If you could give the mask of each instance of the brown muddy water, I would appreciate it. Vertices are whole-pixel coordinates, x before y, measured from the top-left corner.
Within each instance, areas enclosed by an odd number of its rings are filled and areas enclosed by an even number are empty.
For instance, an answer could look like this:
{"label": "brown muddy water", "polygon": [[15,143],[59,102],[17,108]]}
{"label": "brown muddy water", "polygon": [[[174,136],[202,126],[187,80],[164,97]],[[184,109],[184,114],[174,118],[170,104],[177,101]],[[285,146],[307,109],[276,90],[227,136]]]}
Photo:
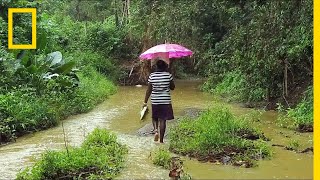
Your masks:
{"label": "brown muddy water", "polygon": [[[153,165],[150,159],[150,152],[159,145],[153,142],[152,137],[142,137],[137,135],[137,130],[150,122],[150,112],[144,121],[139,121],[139,112],[143,101],[146,87],[131,87],[119,87],[118,93],[114,95],[89,113],[73,116],[63,121],[68,145],[73,146],[79,146],[83,141],[86,135],[97,127],[109,129],[117,134],[120,142],[127,145],[129,149],[129,153],[127,158],[126,167],[122,172],[117,179],[169,179],[168,175],[168,171]],[[263,160],[258,162],[259,166],[254,168],[242,168],[225,165],[219,165],[207,163],[202,163],[192,159],[184,158],[185,162],[185,170],[195,179],[312,179],[313,171],[313,155],[309,153],[305,154],[285,150],[281,147],[272,147],[273,152],[273,156],[271,160]],[[34,161],[39,158],[41,153],[47,150],[55,150],[64,149],[64,138],[61,123],[59,126],[43,131],[31,134],[18,138],[16,142],[0,147],[0,179],[14,179],[19,171],[33,164]],[[214,100],[212,96],[199,91],[198,86],[202,83],[199,81],[178,81],[176,90],[172,94],[173,104],[175,116],[179,117],[185,109],[192,108],[205,108],[211,105]],[[312,133],[298,133],[288,130],[276,127],[274,122],[278,114],[272,111],[262,113],[261,122],[255,123],[271,140],[270,144],[276,144],[287,145],[294,140],[300,144],[302,149],[313,146],[313,137]],[[234,113],[239,114],[245,114],[252,110],[229,104]]]}

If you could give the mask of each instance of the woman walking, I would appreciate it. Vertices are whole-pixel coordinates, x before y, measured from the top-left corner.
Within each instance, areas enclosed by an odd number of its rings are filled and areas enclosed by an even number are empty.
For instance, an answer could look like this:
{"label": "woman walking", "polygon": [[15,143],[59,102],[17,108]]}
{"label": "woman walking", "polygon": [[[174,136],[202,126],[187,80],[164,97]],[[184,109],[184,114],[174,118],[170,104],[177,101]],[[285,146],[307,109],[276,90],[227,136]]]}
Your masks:
{"label": "woman walking", "polygon": [[172,74],[168,72],[168,65],[164,61],[157,57],[156,62],[156,70],[149,75],[148,82],[148,88],[146,92],[144,104],[145,107],[151,94],[152,114],[153,128],[153,132],[155,132],[155,136],[154,140],[158,142],[159,136],[159,122],[160,124],[160,143],[163,143],[163,140],[166,128],[166,121],[174,119],[173,111],[171,103],[171,99],[170,90],[175,90],[175,85],[173,79]]}

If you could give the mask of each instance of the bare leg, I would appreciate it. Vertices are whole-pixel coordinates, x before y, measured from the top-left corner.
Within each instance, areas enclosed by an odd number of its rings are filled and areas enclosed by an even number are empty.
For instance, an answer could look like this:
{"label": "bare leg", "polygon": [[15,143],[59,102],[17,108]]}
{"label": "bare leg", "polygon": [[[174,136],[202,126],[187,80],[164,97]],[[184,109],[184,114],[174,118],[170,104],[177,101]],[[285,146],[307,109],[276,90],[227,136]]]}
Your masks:
{"label": "bare leg", "polygon": [[164,135],[165,135],[166,125],[166,120],[164,120],[160,119],[160,143],[163,143]]}
{"label": "bare leg", "polygon": [[154,118],[152,120],[153,126],[153,130],[151,131],[156,132],[158,131],[159,123],[158,119]]}

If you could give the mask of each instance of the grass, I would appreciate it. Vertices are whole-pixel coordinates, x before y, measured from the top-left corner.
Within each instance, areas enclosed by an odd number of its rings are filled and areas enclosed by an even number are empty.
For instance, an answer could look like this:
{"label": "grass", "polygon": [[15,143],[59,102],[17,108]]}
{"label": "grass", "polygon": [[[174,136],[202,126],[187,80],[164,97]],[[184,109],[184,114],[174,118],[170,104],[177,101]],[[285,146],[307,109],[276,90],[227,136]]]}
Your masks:
{"label": "grass", "polygon": [[154,165],[160,166],[166,169],[170,170],[169,175],[169,177],[173,178],[178,178],[182,180],[191,180],[192,178],[190,174],[186,173],[183,169],[183,161],[179,158],[181,157],[176,157],[172,156],[172,154],[168,149],[168,148],[161,147],[152,151],[151,156],[152,161]]}
{"label": "grass", "polygon": [[289,109],[288,112],[288,117],[293,119],[294,126],[299,130],[304,131],[308,131],[308,129],[311,129],[312,132],[313,130],[313,91],[312,87],[309,87],[304,94],[304,97],[300,103],[293,109]]}
{"label": "grass", "polygon": [[116,92],[116,88],[114,84],[110,81],[106,79],[106,78],[91,67],[89,67],[91,66],[84,68],[80,74],[79,73],[80,81],[82,83],[75,93],[73,98],[73,104],[75,108],[76,112],[86,112],[92,109],[98,103],[99,103],[103,101],[108,97]]}
{"label": "grass", "polygon": [[80,86],[73,91],[60,92],[52,91],[49,89],[44,91],[41,95],[37,94],[35,89],[21,88],[14,91],[5,93],[0,95],[0,143],[6,142],[10,141],[23,134],[48,128],[56,125],[61,120],[69,116],[74,114],[86,112],[94,108],[96,104],[104,100],[112,94],[116,92],[116,88],[114,84],[92,68],[88,67],[79,73],[80,81]]}
{"label": "grass", "polygon": [[170,169],[170,165],[172,157],[171,153],[168,149],[164,148],[159,148],[157,149],[152,152],[151,158],[154,165],[160,166],[166,169]]}
{"label": "grass", "polygon": [[[271,157],[271,149],[263,139],[266,139],[261,131],[252,127],[249,121],[245,120],[245,118],[237,118],[225,107],[221,106],[217,106],[205,112],[198,118],[194,120],[190,119],[183,119],[178,125],[172,129],[170,136],[170,150],[176,153],[189,156],[194,157],[200,160],[205,161],[225,163],[250,167],[254,165],[254,161],[263,158],[267,158]],[[226,159],[230,159],[226,163]],[[243,162],[240,165],[239,162]]]}
{"label": "grass", "polygon": [[52,179],[112,179],[120,172],[123,167],[125,156],[127,153],[127,148],[117,142],[117,139],[115,135],[103,129],[95,129],[91,134],[90,133],[80,148],[72,148],[67,151],[48,151],[42,154],[41,159],[35,163],[32,167],[24,170],[17,175],[17,180],[23,180]]}
{"label": "grass", "polygon": [[297,140],[293,139],[291,140],[290,140],[288,144],[285,148],[285,149],[289,150],[298,151],[301,145],[300,144]]}
{"label": "grass", "polygon": [[304,93],[304,96],[301,102],[297,104],[298,105],[294,108],[290,108],[286,111],[281,104],[278,104],[278,108],[277,108],[280,114],[277,119],[277,123],[280,127],[291,128],[289,129],[294,129],[301,132],[312,132],[313,130],[313,89],[311,85]]}
{"label": "grass", "polygon": [[203,90],[222,97],[226,100],[228,101],[245,102],[257,102],[262,101],[265,93],[263,89],[254,87],[250,87],[249,83],[243,74],[238,70],[234,70],[227,73],[222,77],[220,76],[212,76],[206,81],[202,87],[202,91]]}

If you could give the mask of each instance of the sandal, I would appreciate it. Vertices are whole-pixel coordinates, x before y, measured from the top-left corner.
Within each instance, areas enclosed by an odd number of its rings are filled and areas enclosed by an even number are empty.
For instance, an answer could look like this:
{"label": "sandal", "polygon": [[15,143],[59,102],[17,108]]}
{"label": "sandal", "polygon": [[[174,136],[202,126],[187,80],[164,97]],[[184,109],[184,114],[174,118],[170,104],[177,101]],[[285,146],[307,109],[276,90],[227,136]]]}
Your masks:
{"label": "sandal", "polygon": [[152,129],[150,132],[150,134],[154,134],[158,131],[156,129]]}

